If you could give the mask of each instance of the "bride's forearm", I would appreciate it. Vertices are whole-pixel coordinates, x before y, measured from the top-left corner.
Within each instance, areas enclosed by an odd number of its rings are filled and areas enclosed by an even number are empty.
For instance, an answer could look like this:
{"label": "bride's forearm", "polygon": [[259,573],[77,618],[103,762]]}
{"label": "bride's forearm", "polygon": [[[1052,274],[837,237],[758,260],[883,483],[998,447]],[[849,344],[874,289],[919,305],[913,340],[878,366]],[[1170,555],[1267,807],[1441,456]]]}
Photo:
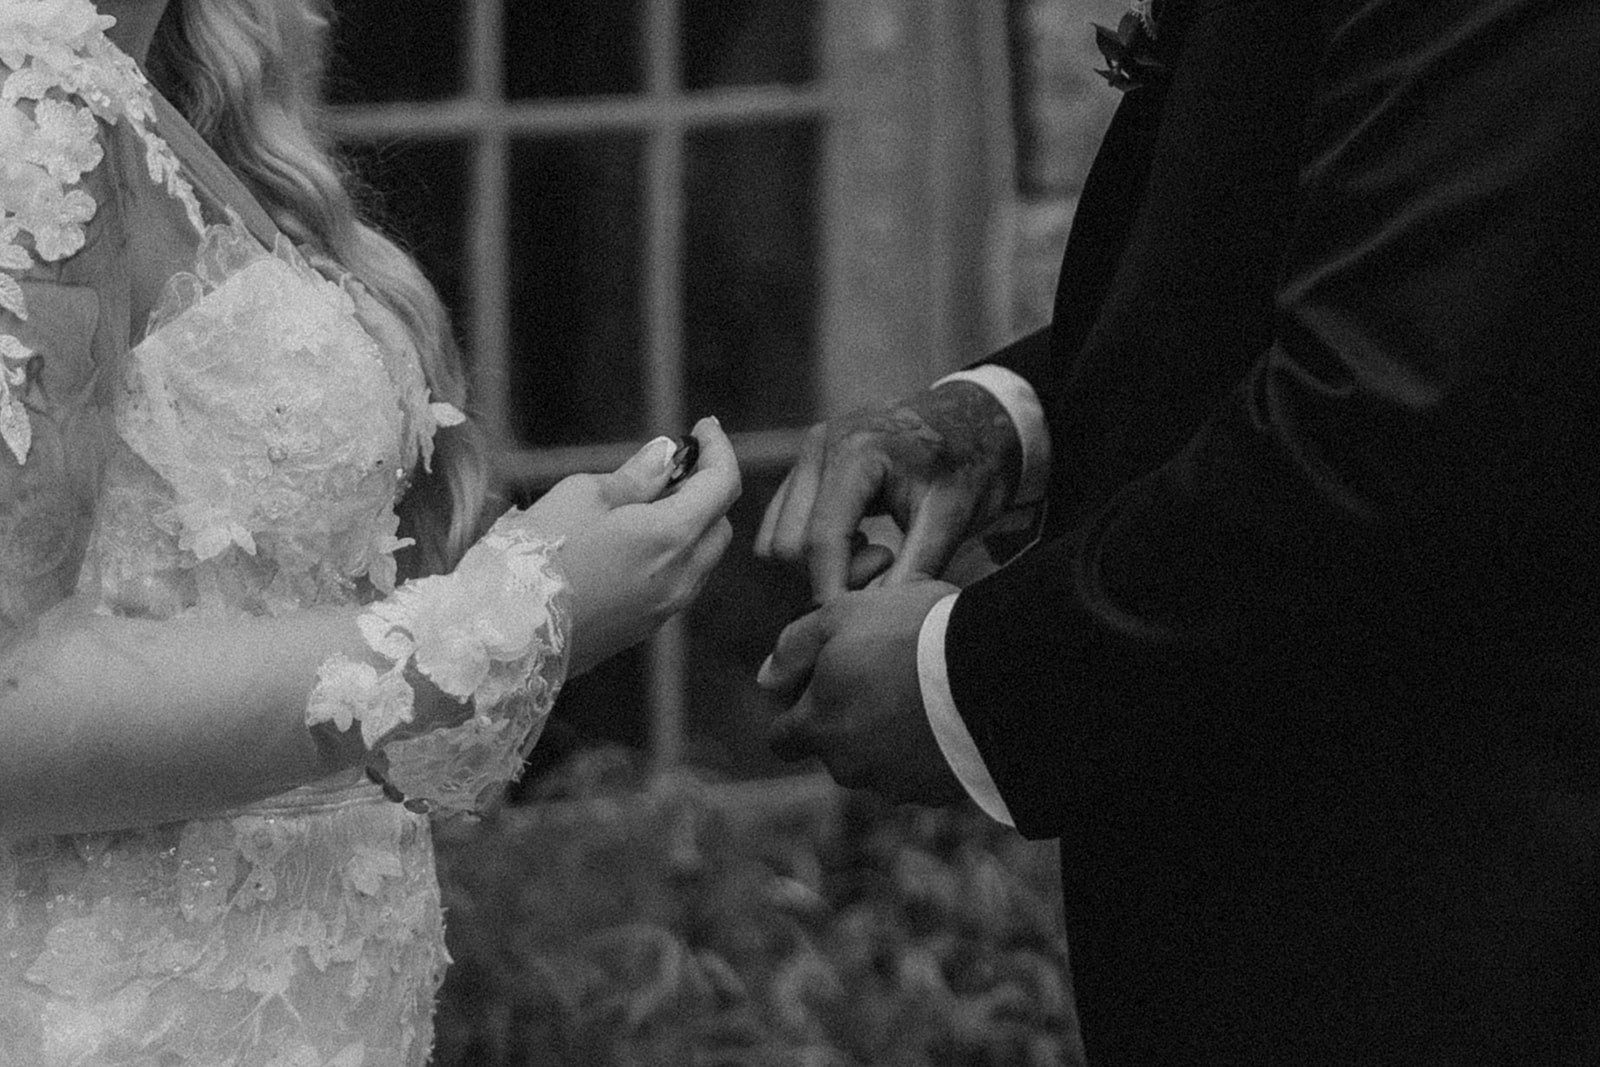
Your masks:
{"label": "bride's forearm", "polygon": [[79,613],[48,618],[33,633],[0,652],[0,837],[147,825],[225,810],[335,773],[360,763],[363,751],[358,731],[308,730],[304,712],[321,664],[337,651],[358,659],[370,655],[356,624],[358,608],[301,611],[285,617],[179,621],[152,621]]}
{"label": "bride's forearm", "polygon": [[[555,544],[523,524],[521,513],[502,518],[449,573],[409,580],[388,597],[363,607],[309,609],[278,617],[204,618],[158,621],[94,613],[80,601],[65,602],[43,615],[26,634],[0,642],[0,837],[144,826],[217,813],[353,767],[364,761],[368,745],[381,749],[390,788],[438,791],[418,798],[469,811],[479,795],[462,760],[470,750],[486,749],[486,774],[502,777],[521,756],[491,749],[512,731],[531,739],[560,686],[567,664],[565,584],[550,564]],[[423,744],[419,735],[458,726],[465,730]],[[508,722],[483,729],[503,706]]]}

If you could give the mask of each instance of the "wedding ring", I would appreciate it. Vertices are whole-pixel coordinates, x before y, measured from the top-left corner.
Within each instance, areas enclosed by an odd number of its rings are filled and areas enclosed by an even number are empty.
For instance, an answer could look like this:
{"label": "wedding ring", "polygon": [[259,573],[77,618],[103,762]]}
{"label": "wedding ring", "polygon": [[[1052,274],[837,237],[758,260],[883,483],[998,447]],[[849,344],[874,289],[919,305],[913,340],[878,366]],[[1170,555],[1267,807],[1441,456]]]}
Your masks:
{"label": "wedding ring", "polygon": [[667,483],[669,487],[680,482],[691,473],[698,459],[700,448],[697,438],[691,435],[684,435],[677,438],[678,446],[672,457],[672,471]]}

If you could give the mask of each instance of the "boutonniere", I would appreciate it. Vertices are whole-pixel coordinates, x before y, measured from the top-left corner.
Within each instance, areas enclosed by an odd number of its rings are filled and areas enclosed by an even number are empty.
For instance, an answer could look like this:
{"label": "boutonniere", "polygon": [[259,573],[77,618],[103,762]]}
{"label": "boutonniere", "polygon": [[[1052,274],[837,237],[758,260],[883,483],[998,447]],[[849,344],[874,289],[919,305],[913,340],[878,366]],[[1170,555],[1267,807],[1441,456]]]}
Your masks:
{"label": "boutonniere", "polygon": [[1097,71],[1113,88],[1128,91],[1144,86],[1164,74],[1167,68],[1155,55],[1158,0],[1133,0],[1129,11],[1123,15],[1115,31],[1099,24],[1094,24],[1097,45],[1107,64],[1107,69]]}

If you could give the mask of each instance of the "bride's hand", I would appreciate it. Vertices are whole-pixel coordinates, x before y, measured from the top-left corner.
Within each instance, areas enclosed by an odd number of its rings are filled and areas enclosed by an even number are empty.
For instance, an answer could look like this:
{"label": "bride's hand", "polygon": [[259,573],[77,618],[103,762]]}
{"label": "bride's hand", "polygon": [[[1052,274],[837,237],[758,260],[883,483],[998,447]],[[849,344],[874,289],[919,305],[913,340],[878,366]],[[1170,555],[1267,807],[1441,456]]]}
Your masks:
{"label": "bride's hand", "polygon": [[667,437],[653,440],[615,471],[605,474],[579,474],[563,479],[526,510],[503,519],[548,539],[564,539],[555,561],[571,590],[572,646],[569,674],[576,676],[646,637],[668,618],[690,604],[731,542],[732,532],[726,513],[741,493],[740,474],[731,444],[715,418],[706,418],[693,427],[700,446],[697,468],[671,495],[663,496],[671,476],[676,442]]}

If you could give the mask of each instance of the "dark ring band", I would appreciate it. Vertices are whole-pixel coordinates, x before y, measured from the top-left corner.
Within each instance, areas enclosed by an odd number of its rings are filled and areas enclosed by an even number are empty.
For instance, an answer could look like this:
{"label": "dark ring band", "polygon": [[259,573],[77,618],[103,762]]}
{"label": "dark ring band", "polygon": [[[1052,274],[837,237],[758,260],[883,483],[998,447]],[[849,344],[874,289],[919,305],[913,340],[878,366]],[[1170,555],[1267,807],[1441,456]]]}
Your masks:
{"label": "dark ring band", "polygon": [[692,471],[698,459],[700,448],[697,438],[691,435],[684,435],[677,438],[678,446],[672,457],[672,471],[667,484],[674,485],[686,478]]}

